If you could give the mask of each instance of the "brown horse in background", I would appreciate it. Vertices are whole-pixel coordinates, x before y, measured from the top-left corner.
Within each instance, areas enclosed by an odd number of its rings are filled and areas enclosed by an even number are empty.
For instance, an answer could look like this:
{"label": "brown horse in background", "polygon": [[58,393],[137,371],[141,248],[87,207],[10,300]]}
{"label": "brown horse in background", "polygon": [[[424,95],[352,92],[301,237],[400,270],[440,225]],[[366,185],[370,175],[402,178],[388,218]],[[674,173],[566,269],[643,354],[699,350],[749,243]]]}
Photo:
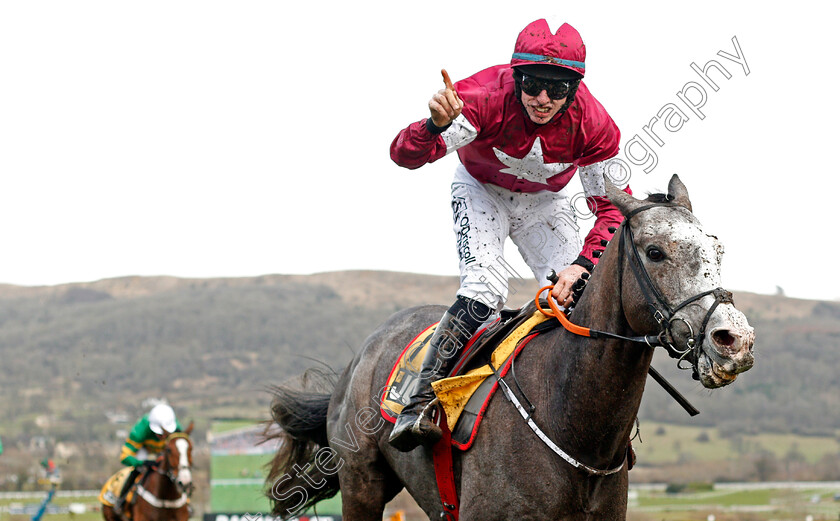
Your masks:
{"label": "brown horse in background", "polygon": [[190,518],[189,498],[193,490],[192,473],[192,444],[190,436],[193,426],[192,422],[185,431],[167,434],[165,444],[154,465],[139,478],[133,492],[134,497],[130,505],[127,501],[123,509],[123,516],[118,516],[111,506],[103,505],[102,513],[105,521],[122,521],[126,519],[133,521],[186,521]]}
{"label": "brown horse in background", "polygon": [[[735,307],[730,293],[721,288],[720,265],[723,249],[714,236],[706,233],[693,213],[685,185],[674,175],[666,193],[639,200],[607,183],[607,195],[626,218],[607,247],[569,319],[575,324],[606,333],[587,337],[557,327],[534,338],[516,359],[515,384],[510,374],[499,380],[500,392],[488,404],[481,429],[469,451],[453,453],[454,480],[460,505],[460,521],[558,520],[571,521],[618,521],[626,519],[628,484],[627,444],[633,430],[655,346],[661,346],[708,389],[723,387],[753,365],[754,330]],[[267,481],[274,504],[274,514],[286,518],[341,490],[344,521],[381,521],[385,505],[405,487],[431,519],[453,518],[439,496],[429,448],[419,447],[403,454],[387,444],[392,425],[379,416],[379,400],[390,372],[402,349],[422,330],[439,320],[445,307],[425,306],[397,312],[370,336],[337,381],[323,391],[277,388],[271,411],[283,441]],[[527,418],[517,399],[534,405]]]}

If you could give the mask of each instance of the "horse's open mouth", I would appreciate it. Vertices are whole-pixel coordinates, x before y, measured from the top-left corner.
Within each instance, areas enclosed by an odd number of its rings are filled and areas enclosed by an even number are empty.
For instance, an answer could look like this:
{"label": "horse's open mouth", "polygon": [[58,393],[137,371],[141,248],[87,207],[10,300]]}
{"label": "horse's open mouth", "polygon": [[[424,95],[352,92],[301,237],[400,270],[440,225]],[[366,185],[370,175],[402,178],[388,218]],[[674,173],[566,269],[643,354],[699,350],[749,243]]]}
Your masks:
{"label": "horse's open mouth", "polygon": [[737,378],[737,374],[729,373],[724,370],[722,366],[721,366],[715,362],[712,362],[712,374],[717,378],[723,381],[727,384],[733,382]]}
{"label": "horse's open mouth", "polygon": [[710,359],[707,355],[703,354],[700,358],[698,365],[698,371],[702,385],[707,388],[717,388],[725,386],[735,381],[737,377],[737,373],[729,372],[722,366]]}

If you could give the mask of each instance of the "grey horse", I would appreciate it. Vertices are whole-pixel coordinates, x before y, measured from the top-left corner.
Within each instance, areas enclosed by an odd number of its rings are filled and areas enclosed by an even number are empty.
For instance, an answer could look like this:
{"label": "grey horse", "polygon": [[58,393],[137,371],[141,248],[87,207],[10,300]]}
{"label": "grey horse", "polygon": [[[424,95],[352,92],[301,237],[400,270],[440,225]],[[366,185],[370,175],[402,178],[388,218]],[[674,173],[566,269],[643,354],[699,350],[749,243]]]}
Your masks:
{"label": "grey horse", "polygon": [[[729,293],[719,287],[722,248],[715,237],[706,233],[694,215],[685,185],[673,175],[666,194],[655,194],[641,201],[607,183],[607,194],[626,219],[607,247],[581,298],[569,316],[573,323],[607,334],[585,337],[557,327],[534,338],[516,359],[517,392],[525,393],[534,406],[529,425],[511,401],[498,392],[488,406],[481,428],[470,450],[452,454],[461,521],[528,520],[622,520],[626,519],[628,480],[627,451],[657,339],[707,388],[723,387],[753,365],[754,331],[743,314],[735,308]],[[344,521],[381,521],[386,504],[405,488],[431,519],[453,518],[438,491],[429,448],[421,447],[403,454],[386,443],[392,426],[379,415],[378,401],[399,352],[422,330],[439,319],[445,308],[424,305],[396,313],[367,338],[353,361],[328,388],[315,391],[276,387],[271,413],[284,442],[275,457],[267,483],[275,514],[285,519],[323,498],[341,492]]]}

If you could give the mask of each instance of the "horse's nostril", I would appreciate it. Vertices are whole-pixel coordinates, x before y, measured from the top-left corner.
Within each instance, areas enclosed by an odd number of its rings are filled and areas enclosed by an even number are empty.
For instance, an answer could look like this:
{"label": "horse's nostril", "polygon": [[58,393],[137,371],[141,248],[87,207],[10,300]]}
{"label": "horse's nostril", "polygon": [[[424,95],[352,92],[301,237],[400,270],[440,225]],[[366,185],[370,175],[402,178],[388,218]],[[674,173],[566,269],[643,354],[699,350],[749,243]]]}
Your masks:
{"label": "horse's nostril", "polygon": [[735,337],[727,330],[717,330],[711,335],[716,344],[725,347],[729,347],[733,346],[736,341],[736,337]]}

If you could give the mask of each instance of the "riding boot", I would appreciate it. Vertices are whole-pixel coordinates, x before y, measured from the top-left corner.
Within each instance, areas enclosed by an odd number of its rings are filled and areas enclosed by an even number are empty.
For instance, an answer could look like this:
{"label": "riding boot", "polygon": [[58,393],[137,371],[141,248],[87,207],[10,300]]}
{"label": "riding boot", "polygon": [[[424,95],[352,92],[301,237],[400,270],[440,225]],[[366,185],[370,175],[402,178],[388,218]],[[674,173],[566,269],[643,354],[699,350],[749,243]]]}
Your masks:
{"label": "riding boot", "polygon": [[490,308],[478,301],[459,296],[456,302],[443,316],[433,334],[423,360],[417,386],[407,405],[403,409],[396,421],[388,441],[394,448],[406,453],[421,444],[428,446],[434,445],[442,436],[441,428],[429,417],[431,411],[429,406],[435,397],[431,383],[447,376],[456,363],[462,350],[479,327],[489,316],[491,312]]}
{"label": "riding boot", "polygon": [[134,467],[127,477],[119,495],[113,506],[113,510],[118,516],[122,517],[122,513],[128,492],[136,479],[140,473],[140,468]]}

